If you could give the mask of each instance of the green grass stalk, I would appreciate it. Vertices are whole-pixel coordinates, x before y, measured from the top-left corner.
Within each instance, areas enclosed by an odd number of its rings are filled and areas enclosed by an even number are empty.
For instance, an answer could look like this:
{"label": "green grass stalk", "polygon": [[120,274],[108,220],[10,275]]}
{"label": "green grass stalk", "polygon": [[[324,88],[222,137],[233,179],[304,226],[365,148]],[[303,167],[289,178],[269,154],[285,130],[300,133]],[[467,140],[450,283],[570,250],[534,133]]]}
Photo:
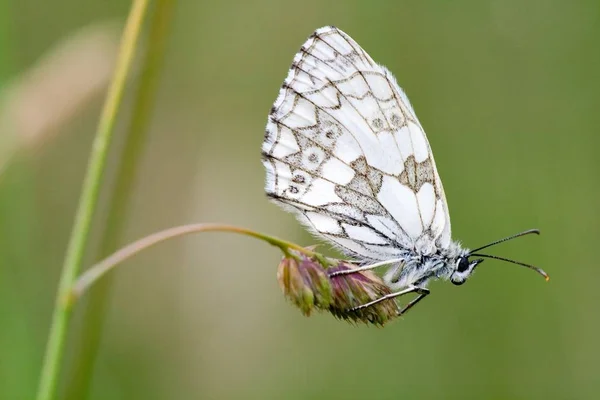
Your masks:
{"label": "green grass stalk", "polygon": [[[123,240],[123,228],[127,224],[130,201],[136,184],[140,158],[144,150],[161,71],[176,3],[176,0],[157,0],[148,15],[149,29],[148,40],[143,52],[139,82],[135,95],[130,126],[126,132],[125,144],[120,156],[116,170],[116,180],[108,208],[106,225],[102,234],[99,260],[116,251]],[[74,352],[77,356],[67,380],[67,399],[85,399],[89,396],[94,367],[103,331],[111,292],[115,275],[111,274],[95,286],[84,305],[84,313],[81,340],[77,341],[78,349]]]}
{"label": "green grass stalk", "polygon": [[117,115],[122,99],[127,77],[130,71],[142,25],[149,1],[145,0],[133,0],[131,8],[123,33],[114,76],[106,98],[93,144],[80,199],[60,278],[57,295],[36,398],[38,400],[51,400],[56,397],[57,389],[72,311],[72,303],[65,301],[65,296],[70,292],[72,284],[80,272],[90,231],[92,219],[99,195],[110,143],[112,138]]}

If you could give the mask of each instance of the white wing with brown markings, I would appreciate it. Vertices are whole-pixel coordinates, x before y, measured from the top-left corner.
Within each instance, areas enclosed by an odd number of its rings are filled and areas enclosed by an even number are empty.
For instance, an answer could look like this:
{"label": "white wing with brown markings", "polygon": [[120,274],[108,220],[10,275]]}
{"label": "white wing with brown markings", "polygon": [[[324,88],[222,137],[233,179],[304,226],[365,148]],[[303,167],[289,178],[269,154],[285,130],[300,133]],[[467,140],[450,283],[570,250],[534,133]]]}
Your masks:
{"label": "white wing with brown markings", "polygon": [[314,232],[354,255],[366,260],[384,260],[397,257],[409,249],[419,249],[421,254],[447,247],[451,238],[450,220],[444,192],[427,138],[408,99],[390,72],[378,64],[349,36],[335,27],[324,27],[314,32],[294,58],[291,68],[270,113],[262,148],[263,162],[267,171],[266,193],[277,203],[294,212]]}

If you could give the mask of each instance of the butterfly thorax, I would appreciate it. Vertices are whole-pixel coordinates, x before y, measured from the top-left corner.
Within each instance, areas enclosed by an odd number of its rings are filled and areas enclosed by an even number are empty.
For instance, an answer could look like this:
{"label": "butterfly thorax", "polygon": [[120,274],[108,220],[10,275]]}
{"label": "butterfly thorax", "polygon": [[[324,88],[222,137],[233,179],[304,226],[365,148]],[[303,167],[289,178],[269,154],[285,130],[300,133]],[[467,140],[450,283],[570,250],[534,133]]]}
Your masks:
{"label": "butterfly thorax", "polygon": [[405,260],[394,264],[386,271],[383,277],[384,281],[394,290],[411,286],[426,287],[430,279],[440,279],[447,280],[456,275],[459,262],[462,258],[468,257],[469,249],[463,249],[458,242],[450,242],[449,246],[430,249],[427,251],[417,248],[406,250],[400,258]]}

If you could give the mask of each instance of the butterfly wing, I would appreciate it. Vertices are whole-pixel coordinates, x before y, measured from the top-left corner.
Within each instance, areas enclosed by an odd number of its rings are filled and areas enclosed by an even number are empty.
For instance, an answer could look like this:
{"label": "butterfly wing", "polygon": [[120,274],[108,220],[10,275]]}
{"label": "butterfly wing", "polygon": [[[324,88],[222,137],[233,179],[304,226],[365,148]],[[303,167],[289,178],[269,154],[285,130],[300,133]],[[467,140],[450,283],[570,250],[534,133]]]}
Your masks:
{"label": "butterfly wing", "polygon": [[298,52],[271,111],[262,148],[263,160],[267,173],[266,193],[281,206],[296,213],[301,221],[317,234],[329,240],[351,254],[369,260],[385,260],[399,256],[408,249],[418,248],[423,252],[435,245],[445,247],[450,243],[450,219],[443,189],[427,138],[408,99],[390,72],[378,64],[349,36],[335,27],[326,27],[316,30]]}

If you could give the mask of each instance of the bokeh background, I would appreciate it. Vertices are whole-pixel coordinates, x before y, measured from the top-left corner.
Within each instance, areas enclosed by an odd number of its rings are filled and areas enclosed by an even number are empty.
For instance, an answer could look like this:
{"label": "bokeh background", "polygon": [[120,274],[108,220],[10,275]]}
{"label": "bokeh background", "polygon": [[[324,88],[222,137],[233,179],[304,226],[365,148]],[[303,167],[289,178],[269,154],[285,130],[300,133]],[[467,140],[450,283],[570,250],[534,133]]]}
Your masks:
{"label": "bokeh background", "polygon": [[[313,29],[333,23],[354,37],[376,60],[391,69],[410,98],[431,141],[450,206],[455,237],[471,248],[527,228],[540,227],[542,236],[525,238],[494,248],[493,253],[541,265],[551,276],[549,284],[531,271],[489,259],[464,287],[438,282],[431,284],[433,294],[412,312],[382,329],[350,325],[323,314],[305,318],[283,298],[275,278],[279,252],[250,238],[223,234],[204,234],[169,242],[137,256],[114,274],[92,380],[90,399],[431,399],[594,399],[600,394],[600,312],[598,242],[600,235],[600,51],[600,4],[597,0],[393,1],[261,1],[213,2],[181,0],[177,6],[149,132],[120,245],[165,227],[194,222],[225,222],[249,227],[307,245],[315,242],[292,217],[265,200],[260,152],[266,117],[296,51]],[[0,399],[30,399],[35,392],[60,269],[98,117],[129,1],[26,0],[0,3],[0,167]],[[85,302],[77,307],[61,389],[65,399],[75,381]],[[103,196],[86,265],[94,263],[108,195]],[[131,103],[130,94],[120,117],[114,149],[118,152]],[[106,193],[115,179],[108,171]]]}

